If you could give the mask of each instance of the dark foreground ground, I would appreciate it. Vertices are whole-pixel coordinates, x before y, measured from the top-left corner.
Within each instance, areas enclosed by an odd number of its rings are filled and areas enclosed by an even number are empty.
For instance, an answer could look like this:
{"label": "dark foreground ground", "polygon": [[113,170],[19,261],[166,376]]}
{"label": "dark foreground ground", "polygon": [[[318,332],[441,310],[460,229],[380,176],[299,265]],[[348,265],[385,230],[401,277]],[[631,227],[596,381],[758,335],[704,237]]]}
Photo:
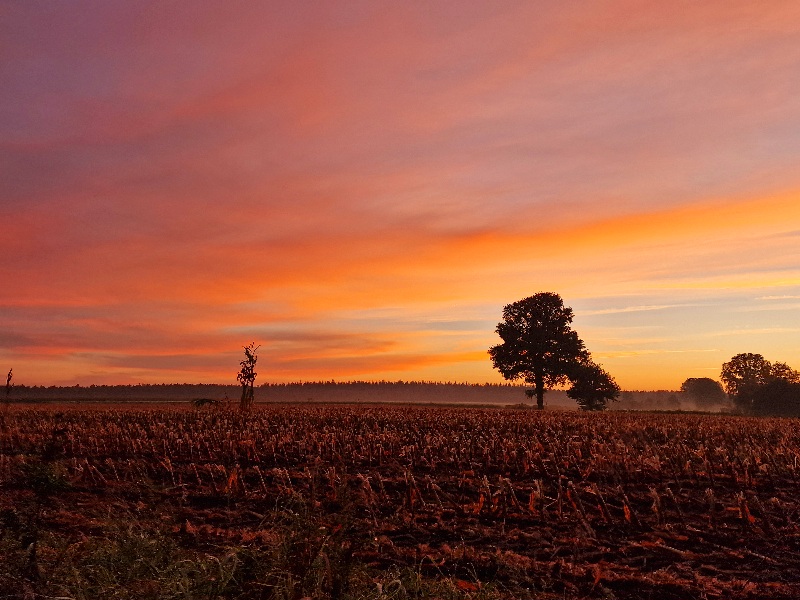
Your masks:
{"label": "dark foreground ground", "polygon": [[800,598],[800,485],[800,421],[687,415],[599,414],[500,409],[317,405],[260,407],[248,415],[217,409],[106,408],[99,410],[64,408],[7,409],[0,424],[0,598],[573,598],[659,599]]}

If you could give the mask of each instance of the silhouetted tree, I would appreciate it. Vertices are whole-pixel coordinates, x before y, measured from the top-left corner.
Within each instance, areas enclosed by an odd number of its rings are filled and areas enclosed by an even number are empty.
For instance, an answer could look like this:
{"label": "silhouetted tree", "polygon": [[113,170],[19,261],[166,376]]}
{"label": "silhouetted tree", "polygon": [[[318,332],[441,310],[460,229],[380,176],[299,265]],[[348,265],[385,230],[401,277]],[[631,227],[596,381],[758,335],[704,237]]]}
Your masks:
{"label": "silhouetted tree", "polygon": [[771,363],[760,354],[746,353],[740,353],[731,358],[732,359],[722,365],[721,376],[722,384],[729,397],[738,408],[745,412],[752,412],[752,403],[754,399],[754,393],[757,388],[767,382],[771,373]]}
{"label": "silhouetted tree", "polygon": [[13,387],[12,379],[13,375],[12,373],[13,369],[10,369],[7,376],[6,390],[6,394],[5,403],[6,407],[10,406],[10,394]]}
{"label": "silhouetted tree", "polygon": [[11,382],[12,378],[12,369],[10,369],[7,376],[6,389],[6,393],[5,398],[3,404],[3,411],[0,415],[0,428],[4,433],[7,429],[6,414],[10,409],[10,393],[13,386]]}
{"label": "silhouetted tree", "polygon": [[706,408],[724,403],[726,399],[726,394],[719,382],[707,377],[700,378],[688,378],[682,384],[680,390],[695,401],[696,407]]}
{"label": "silhouetted tree", "polygon": [[503,342],[490,348],[489,354],[495,368],[508,380],[522,379],[535,389],[538,409],[544,409],[543,399],[546,388],[566,383],[577,365],[590,359],[582,341],[571,328],[573,313],[571,308],[565,307],[560,296],[554,293],[542,292],[505,306],[503,310],[503,321],[498,324],[496,330]]}
{"label": "silhouetted tree", "polygon": [[783,362],[770,363],[759,354],[738,354],[722,366],[722,380],[728,394],[738,409],[747,414],[794,414],[795,395],[800,384],[800,373]]}
{"label": "silhouetted tree", "polygon": [[587,361],[575,367],[570,376],[572,385],[567,392],[568,397],[574,399],[582,410],[600,411],[605,409],[609,401],[616,401],[620,394],[620,388],[611,376],[600,366],[591,361]]}
{"label": "silhouetted tree", "polygon": [[261,346],[256,346],[254,341],[247,346],[244,346],[245,359],[240,362],[240,371],[237,376],[237,380],[242,385],[242,393],[240,403],[240,409],[245,412],[252,407],[254,400],[254,382],[256,378],[255,366],[258,358],[255,352]]}

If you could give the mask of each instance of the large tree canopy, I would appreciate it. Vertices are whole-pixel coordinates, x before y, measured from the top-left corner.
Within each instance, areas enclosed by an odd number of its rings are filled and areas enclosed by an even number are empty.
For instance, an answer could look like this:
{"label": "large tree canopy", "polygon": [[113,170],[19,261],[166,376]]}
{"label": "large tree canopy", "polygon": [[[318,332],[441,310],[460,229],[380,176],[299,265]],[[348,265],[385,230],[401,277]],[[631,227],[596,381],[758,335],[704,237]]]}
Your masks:
{"label": "large tree canopy", "polygon": [[546,388],[566,383],[579,365],[587,363],[590,359],[583,342],[571,328],[573,313],[571,308],[565,307],[560,296],[554,293],[543,292],[505,306],[503,310],[503,320],[497,326],[496,331],[502,340],[501,344],[490,347],[489,354],[494,366],[506,379],[513,380],[521,379],[534,386],[538,408],[542,409],[544,405],[543,399]]}
{"label": "large tree canopy", "polygon": [[[738,409],[749,414],[766,414],[768,404],[772,414],[777,414],[773,410],[782,400],[797,392],[797,387],[800,383],[800,374],[785,363],[780,362],[772,363],[759,354],[744,353],[736,355],[722,365],[721,377],[725,390]],[[798,402],[792,400],[793,405]]]}
{"label": "large tree canopy", "polygon": [[721,376],[722,384],[726,392],[733,401],[742,391],[765,383],[771,374],[771,363],[760,354],[748,353],[740,353],[731,358],[732,359],[722,365]]}

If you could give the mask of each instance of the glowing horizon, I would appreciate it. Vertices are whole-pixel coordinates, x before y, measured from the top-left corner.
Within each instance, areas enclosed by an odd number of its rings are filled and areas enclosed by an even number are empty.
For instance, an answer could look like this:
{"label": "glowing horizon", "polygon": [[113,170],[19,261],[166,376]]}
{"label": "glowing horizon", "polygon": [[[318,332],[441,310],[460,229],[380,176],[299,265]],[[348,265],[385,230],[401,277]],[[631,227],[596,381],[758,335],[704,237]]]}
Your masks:
{"label": "glowing horizon", "polygon": [[503,381],[487,358],[504,305],[540,291],[556,291],[575,312],[574,327],[592,353],[625,389],[676,389],[686,377],[718,377],[721,364],[738,352],[755,352],[800,369],[800,103],[800,7],[793,3],[711,2],[674,7],[611,0],[585,4],[465,2],[456,6],[375,2],[334,5],[271,3],[234,9],[222,4],[14,4],[3,7],[0,118],[0,360],[20,384],[233,382],[244,343],[261,343],[258,383],[306,380],[376,380]]}

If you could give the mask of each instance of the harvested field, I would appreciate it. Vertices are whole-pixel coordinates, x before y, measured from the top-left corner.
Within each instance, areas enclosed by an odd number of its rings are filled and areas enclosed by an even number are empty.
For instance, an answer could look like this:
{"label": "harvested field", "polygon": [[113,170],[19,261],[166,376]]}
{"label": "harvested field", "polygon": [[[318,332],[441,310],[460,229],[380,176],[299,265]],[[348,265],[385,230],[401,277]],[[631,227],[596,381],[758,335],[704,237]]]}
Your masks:
{"label": "harvested field", "polygon": [[800,485],[800,424],[797,420],[620,413],[593,414],[502,409],[365,406],[261,406],[248,415],[213,409],[13,409],[4,413],[0,435],[0,564],[2,597],[229,598],[573,598],[662,599],[800,598]]}

